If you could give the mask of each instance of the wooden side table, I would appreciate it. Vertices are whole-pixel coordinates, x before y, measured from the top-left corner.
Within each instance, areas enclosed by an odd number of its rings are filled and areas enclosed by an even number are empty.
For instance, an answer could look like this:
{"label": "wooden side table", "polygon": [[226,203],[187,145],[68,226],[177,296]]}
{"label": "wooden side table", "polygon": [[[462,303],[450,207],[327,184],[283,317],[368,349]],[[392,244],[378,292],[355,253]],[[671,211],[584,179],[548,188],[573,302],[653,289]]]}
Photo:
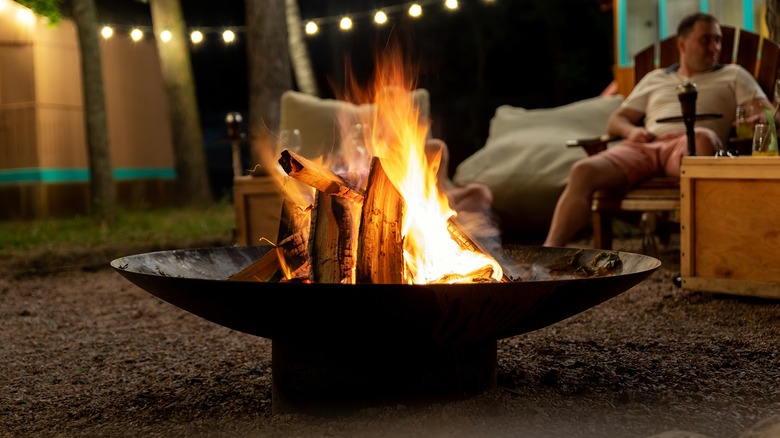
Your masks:
{"label": "wooden side table", "polygon": [[685,289],[780,299],[780,157],[747,157],[727,158],[705,157],[684,157],[681,170],[681,263],[682,285]]}
{"label": "wooden side table", "polygon": [[236,244],[243,246],[261,244],[261,239],[265,239],[276,244],[282,206],[282,199],[277,185],[271,177],[240,176],[234,179],[233,185],[234,203],[236,222]]}

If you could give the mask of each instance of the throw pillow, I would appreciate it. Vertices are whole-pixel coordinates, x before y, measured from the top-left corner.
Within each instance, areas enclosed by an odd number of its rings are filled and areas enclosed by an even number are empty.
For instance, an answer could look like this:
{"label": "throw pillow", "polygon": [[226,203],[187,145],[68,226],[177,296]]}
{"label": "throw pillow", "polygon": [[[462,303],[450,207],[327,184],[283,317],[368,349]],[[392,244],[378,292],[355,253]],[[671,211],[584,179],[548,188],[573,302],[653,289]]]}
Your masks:
{"label": "throw pillow", "polygon": [[605,133],[608,116],[624,101],[620,95],[590,98],[559,107],[530,110],[506,105],[499,107],[490,123],[489,136],[484,147],[465,160],[457,168],[452,180],[458,185],[478,181],[488,185],[494,193],[493,208],[501,224],[502,234],[520,239],[537,239],[546,235],[557,200],[567,183],[569,169],[574,162],[587,155],[581,147],[566,147],[566,140],[596,137]]}

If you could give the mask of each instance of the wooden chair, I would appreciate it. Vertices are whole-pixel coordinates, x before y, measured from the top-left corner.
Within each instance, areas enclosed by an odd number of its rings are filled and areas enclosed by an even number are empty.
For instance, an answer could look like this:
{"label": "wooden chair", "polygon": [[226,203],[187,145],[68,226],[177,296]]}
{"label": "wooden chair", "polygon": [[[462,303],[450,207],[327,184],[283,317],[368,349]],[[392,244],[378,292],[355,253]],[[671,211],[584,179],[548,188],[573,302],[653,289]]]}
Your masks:
{"label": "wooden chair", "polygon": [[[592,202],[592,213],[594,248],[612,249],[613,232],[612,219],[627,212],[637,212],[641,214],[640,228],[643,233],[643,252],[648,253],[656,253],[656,225],[659,214],[667,221],[679,223],[680,197],[679,177],[653,177],[639,183],[627,190],[600,190],[595,193]],[[723,36],[720,63],[735,63],[754,73],[757,81],[769,98],[773,99],[778,69],[780,46],[773,42],[754,33],[727,26],[721,26]],[[665,68],[679,61],[675,35],[660,42],[658,57],[654,44],[636,54],[634,58],[634,85],[648,73],[657,68]],[[568,146],[583,147],[590,156],[606,149],[609,142],[620,139],[605,135],[594,139],[568,141]]]}

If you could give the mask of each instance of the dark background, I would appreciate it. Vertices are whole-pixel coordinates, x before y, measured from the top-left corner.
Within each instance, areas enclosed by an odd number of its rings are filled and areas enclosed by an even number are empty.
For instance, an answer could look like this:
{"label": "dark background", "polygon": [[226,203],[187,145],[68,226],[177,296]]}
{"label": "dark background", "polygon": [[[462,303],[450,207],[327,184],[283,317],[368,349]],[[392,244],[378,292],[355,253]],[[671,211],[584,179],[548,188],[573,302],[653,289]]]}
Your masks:
{"label": "dark background", "polygon": [[[339,30],[336,23],[320,25],[320,34],[305,37],[322,97],[336,97],[345,84],[345,69],[349,68],[359,83],[370,83],[377,53],[392,39],[398,41],[419,71],[418,86],[430,91],[433,135],[446,141],[451,153],[450,176],[459,163],[485,144],[490,122],[498,105],[509,105],[528,108],[552,107],[598,95],[612,79],[613,51],[613,20],[609,2],[601,0],[497,0],[491,4],[478,0],[461,0],[457,11],[445,10],[443,1],[424,7],[422,18],[412,19],[403,12],[392,14],[384,27],[373,24],[370,18],[357,20],[349,33]],[[213,188],[216,197],[229,196],[232,183],[231,159],[224,119],[227,112],[236,111],[245,113],[248,106],[245,34],[238,30],[236,43],[226,45],[217,33],[209,34],[202,44],[192,46],[192,60]],[[221,1],[181,0],[187,25],[221,32],[223,27],[244,27],[244,2],[240,0]],[[357,0],[345,1],[298,0],[303,20],[367,11],[406,2]],[[148,5],[134,0],[99,0],[101,21],[119,24],[151,25]]]}

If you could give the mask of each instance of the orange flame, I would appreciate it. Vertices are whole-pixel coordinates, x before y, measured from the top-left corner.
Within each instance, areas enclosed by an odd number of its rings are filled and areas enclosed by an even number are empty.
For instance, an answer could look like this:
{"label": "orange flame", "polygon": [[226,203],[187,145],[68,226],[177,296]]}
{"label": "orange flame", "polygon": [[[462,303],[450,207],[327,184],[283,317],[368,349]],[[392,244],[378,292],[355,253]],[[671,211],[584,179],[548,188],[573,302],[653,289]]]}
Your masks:
{"label": "orange flame", "polygon": [[426,151],[429,127],[429,121],[421,115],[412,97],[412,91],[415,85],[404,73],[405,64],[398,50],[392,50],[387,58],[381,60],[378,64],[373,96],[375,107],[370,120],[365,121],[364,126],[370,126],[366,143],[369,154],[378,157],[388,178],[402,196],[406,205],[402,226],[407,282],[421,284],[440,282],[460,282],[491,279],[501,281],[503,274],[500,265],[489,255],[463,247],[450,233],[450,221],[457,213],[450,208],[447,196],[439,182],[440,151]]}

